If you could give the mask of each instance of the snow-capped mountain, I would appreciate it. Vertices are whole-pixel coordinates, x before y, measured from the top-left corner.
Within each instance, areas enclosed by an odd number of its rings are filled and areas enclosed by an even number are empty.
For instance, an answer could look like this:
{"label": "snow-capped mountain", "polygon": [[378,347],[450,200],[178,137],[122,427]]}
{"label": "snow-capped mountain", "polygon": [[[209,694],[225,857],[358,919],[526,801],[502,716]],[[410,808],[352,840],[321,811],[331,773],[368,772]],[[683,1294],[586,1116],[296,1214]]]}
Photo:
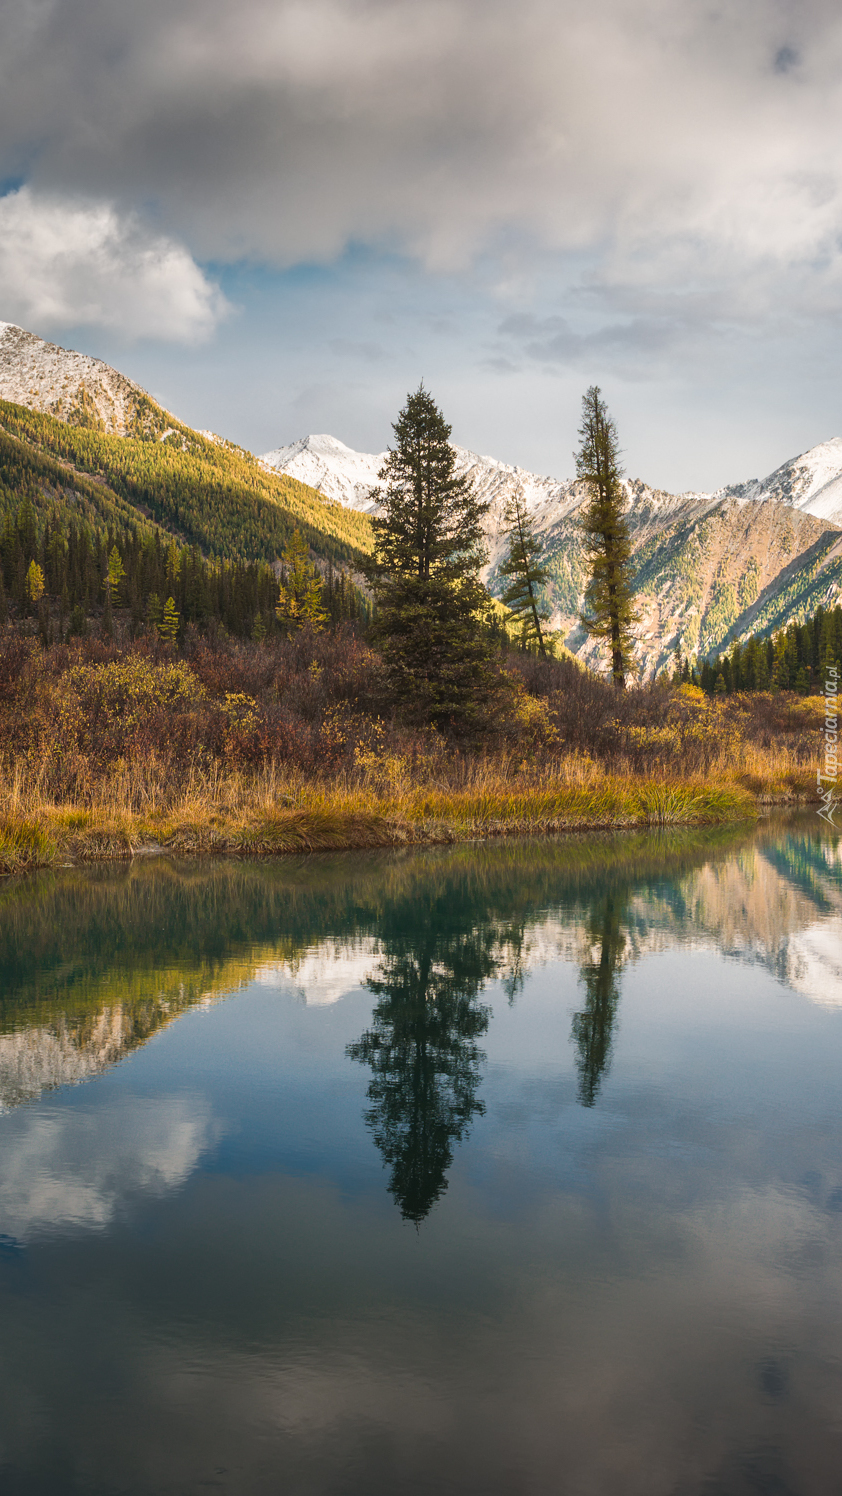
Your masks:
{"label": "snow-capped mountain", "polygon": [[[842,439],[834,438],[783,464],[764,479],[732,484],[712,493],[669,494],[636,479],[626,481],[638,610],[636,658],[643,677],[664,668],[676,648],[703,657],[756,630],[771,632],[839,600],[842,589]],[[548,578],[544,594],[554,628],[570,649],[591,665],[603,663],[600,648],[586,638],[577,623],[588,573],[578,513],[587,495],[575,479],[555,479],[456,446],[457,471],[469,477],[489,506],[486,527],[488,559],[484,577],[492,591],[499,591],[499,567],[507,542],[503,517],[506,499],[517,490],[525,501],[543,548]],[[0,323],[0,398],[102,432],[165,440],[174,429],[170,417],[137,384],[101,361],[49,343],[12,324]],[[333,536],[337,524],[351,524],[353,533],[342,542],[364,552],[370,540],[364,515],[339,519],[334,506],[363,511],[374,509],[385,453],[360,453],[325,434],[306,437],[256,459],[266,472],[285,474],[317,491],[330,508],[309,495],[311,532]],[[182,443],[203,436],[180,426]]]}
{"label": "snow-capped mountain", "polygon": [[110,433],[125,435],[132,425],[139,402],[149,398],[141,387],[102,361],[50,343],[13,324],[0,322],[0,398],[78,424],[94,424]]}
{"label": "snow-capped mountain", "polygon": [[[640,480],[626,480],[629,524],[637,567],[637,596],[640,613],[637,654],[641,670],[647,675],[664,667],[677,645],[690,654],[706,654],[758,628],[779,627],[839,598],[842,581],[842,439],[834,438],[787,462],[765,479],[733,484],[713,493],[689,492],[677,495],[652,488]],[[587,496],[576,479],[555,480],[455,445],[456,471],[466,475],[490,505],[485,525],[488,550],[485,578],[492,591],[507,542],[503,518],[506,500],[515,490],[522,495],[543,545],[550,578],[545,592],[553,626],[573,651],[596,665],[600,651],[577,626],[587,572],[577,515]],[[359,453],[329,435],[311,436],[263,456],[263,464],[309,483],[327,498],[354,508],[376,509],[377,475],[386,455]]]}
{"label": "snow-capped mountain", "polygon": [[[382,488],[378,475],[388,453],[369,454],[355,451],[329,434],[311,435],[262,455],[259,459],[266,467],[292,476],[314,488],[325,497],[355,509],[369,510],[377,507],[371,491]],[[485,498],[500,508],[509,492],[516,487],[522,492],[530,509],[537,511],[554,504],[560,513],[567,503],[576,506],[572,483],[539,476],[455,445],[457,471],[468,475]]]}
{"label": "snow-capped mountain", "polygon": [[300,440],[262,455],[258,460],[267,468],[291,476],[313,488],[324,497],[356,510],[368,510],[376,506],[371,496],[371,490],[379,487],[378,473],[387,454],[369,454],[356,452],[334,437],[327,435],[308,435]]}
{"label": "snow-capped mountain", "polygon": [[836,437],[815,447],[783,464],[765,479],[730,486],[721,492],[743,499],[756,500],[772,499],[834,523],[842,524],[842,438]]}
{"label": "snow-capped mountain", "polygon": [[[698,513],[732,498],[740,502],[773,500],[842,526],[842,438],[833,438],[782,464],[769,477],[730,484],[710,493],[690,491],[677,496],[651,488],[637,480],[627,481],[630,503],[674,517],[681,511]],[[274,471],[286,473],[314,488],[326,497],[355,509],[368,510],[377,507],[371,491],[382,487],[378,475],[388,453],[359,453],[331,435],[310,435],[266,453],[258,460]],[[575,480],[543,476],[454,445],[457,472],[468,474],[482,496],[499,509],[512,491],[519,489],[538,526],[566,517],[576,509],[583,498]]]}

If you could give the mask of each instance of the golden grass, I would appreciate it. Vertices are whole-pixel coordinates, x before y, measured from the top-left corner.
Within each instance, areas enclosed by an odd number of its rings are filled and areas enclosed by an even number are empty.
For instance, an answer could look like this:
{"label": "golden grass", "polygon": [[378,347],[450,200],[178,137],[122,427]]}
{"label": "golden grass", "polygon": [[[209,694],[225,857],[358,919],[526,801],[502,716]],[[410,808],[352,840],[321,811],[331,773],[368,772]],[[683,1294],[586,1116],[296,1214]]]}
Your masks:
{"label": "golden grass", "polygon": [[325,850],[441,843],[512,834],[537,834],[576,830],[726,823],[755,816],[758,790],[731,777],[638,776],[628,770],[610,773],[588,759],[571,755],[533,772],[502,759],[469,761],[461,768],[459,784],[393,769],[340,776],[328,783],[272,766],[253,772],[215,769],[207,775],[194,771],[180,787],[172,788],[153,760],[117,766],[112,777],[93,786],[85,804],[56,802],[44,793],[38,772],[0,780],[0,872],[9,873],[57,863],[133,857],[161,850],[187,854],[275,855]]}

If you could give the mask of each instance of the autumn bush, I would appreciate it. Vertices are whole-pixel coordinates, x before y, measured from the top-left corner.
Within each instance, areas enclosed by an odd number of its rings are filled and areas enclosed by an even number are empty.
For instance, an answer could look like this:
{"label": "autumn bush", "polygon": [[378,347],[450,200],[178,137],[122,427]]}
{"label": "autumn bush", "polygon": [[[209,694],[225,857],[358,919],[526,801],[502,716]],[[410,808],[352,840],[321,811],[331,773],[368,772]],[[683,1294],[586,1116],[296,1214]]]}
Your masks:
{"label": "autumn bush", "polygon": [[258,775],[271,771],[330,788],[340,782],[386,798],[415,784],[462,792],[478,785],[594,783],[600,775],[649,777],[666,781],[682,776],[726,776],[781,795],[806,787],[820,751],[819,719],[810,700],[787,693],[709,697],[693,686],[648,685],[620,691],[566,659],[545,661],[515,652],[504,659],[510,687],[496,721],[474,740],[402,724],[389,701],[379,656],[355,633],[349,630],[259,643],[189,634],[181,653],[151,637],[125,646],[89,638],[45,648],[8,630],[0,634],[0,768],[5,786],[24,783],[53,800],[87,806],[102,797],[110,783],[132,784],[131,803],[163,802],[221,774]]}

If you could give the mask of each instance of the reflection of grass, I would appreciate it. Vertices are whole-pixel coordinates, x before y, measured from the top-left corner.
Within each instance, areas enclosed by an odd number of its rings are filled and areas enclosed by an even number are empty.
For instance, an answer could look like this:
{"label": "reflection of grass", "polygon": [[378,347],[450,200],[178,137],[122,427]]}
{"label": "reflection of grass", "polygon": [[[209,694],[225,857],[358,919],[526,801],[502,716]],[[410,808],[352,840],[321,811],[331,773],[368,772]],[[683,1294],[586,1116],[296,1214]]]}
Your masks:
{"label": "reflection of grass", "polygon": [[535,834],[582,829],[678,824],[698,825],[751,818],[756,813],[753,797],[737,783],[696,777],[668,779],[608,773],[592,763],[572,758],[543,771],[510,772],[482,761],[469,766],[459,788],[417,778],[380,783],[375,772],[366,780],[339,777],[330,785],[292,774],[283,778],[275,770],[251,775],[235,772],[209,779],[198,776],[168,806],[145,812],[135,808],[138,798],[122,780],[103,787],[90,808],[56,803],[33,789],[17,789],[0,828],[0,870],[7,873],[69,860],[85,861],[132,857],[135,853],[161,848],[180,853],[278,854],[427,843],[511,834]]}

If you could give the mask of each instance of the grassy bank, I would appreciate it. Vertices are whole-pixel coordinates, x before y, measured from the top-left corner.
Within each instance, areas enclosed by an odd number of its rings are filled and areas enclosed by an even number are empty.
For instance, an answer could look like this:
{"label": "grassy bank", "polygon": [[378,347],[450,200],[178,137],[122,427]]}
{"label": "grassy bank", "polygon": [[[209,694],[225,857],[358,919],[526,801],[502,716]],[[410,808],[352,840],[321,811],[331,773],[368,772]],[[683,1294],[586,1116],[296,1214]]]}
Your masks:
{"label": "grassy bank", "polygon": [[344,780],[327,785],[280,777],[274,769],[255,776],[232,774],[198,781],[165,806],[138,810],[135,795],[127,793],[126,770],[94,804],[62,803],[8,786],[0,827],[0,871],[7,873],[71,862],[144,856],[163,851],[188,854],[278,855],[315,851],[444,843],[509,835],[549,834],[577,830],[728,823],[752,818],[757,812],[757,797],[737,782],[607,775],[572,762],[540,776],[521,774],[508,781],[489,766],[479,767],[469,783],[457,789],[419,782],[391,789]]}
{"label": "grassy bank", "polygon": [[786,694],[709,699],[693,687],[648,686],[618,693],[566,660],[544,666],[526,657],[509,657],[512,693],[507,713],[472,741],[397,721],[384,692],[378,658],[353,634],[259,644],[197,640],[179,655],[147,640],[128,646],[93,640],[41,650],[34,641],[0,634],[0,871],[154,853],[282,854],[318,850],[430,844],[516,834],[545,834],[573,830],[726,823],[752,817],[762,803],[804,800],[814,795],[824,704]]}

